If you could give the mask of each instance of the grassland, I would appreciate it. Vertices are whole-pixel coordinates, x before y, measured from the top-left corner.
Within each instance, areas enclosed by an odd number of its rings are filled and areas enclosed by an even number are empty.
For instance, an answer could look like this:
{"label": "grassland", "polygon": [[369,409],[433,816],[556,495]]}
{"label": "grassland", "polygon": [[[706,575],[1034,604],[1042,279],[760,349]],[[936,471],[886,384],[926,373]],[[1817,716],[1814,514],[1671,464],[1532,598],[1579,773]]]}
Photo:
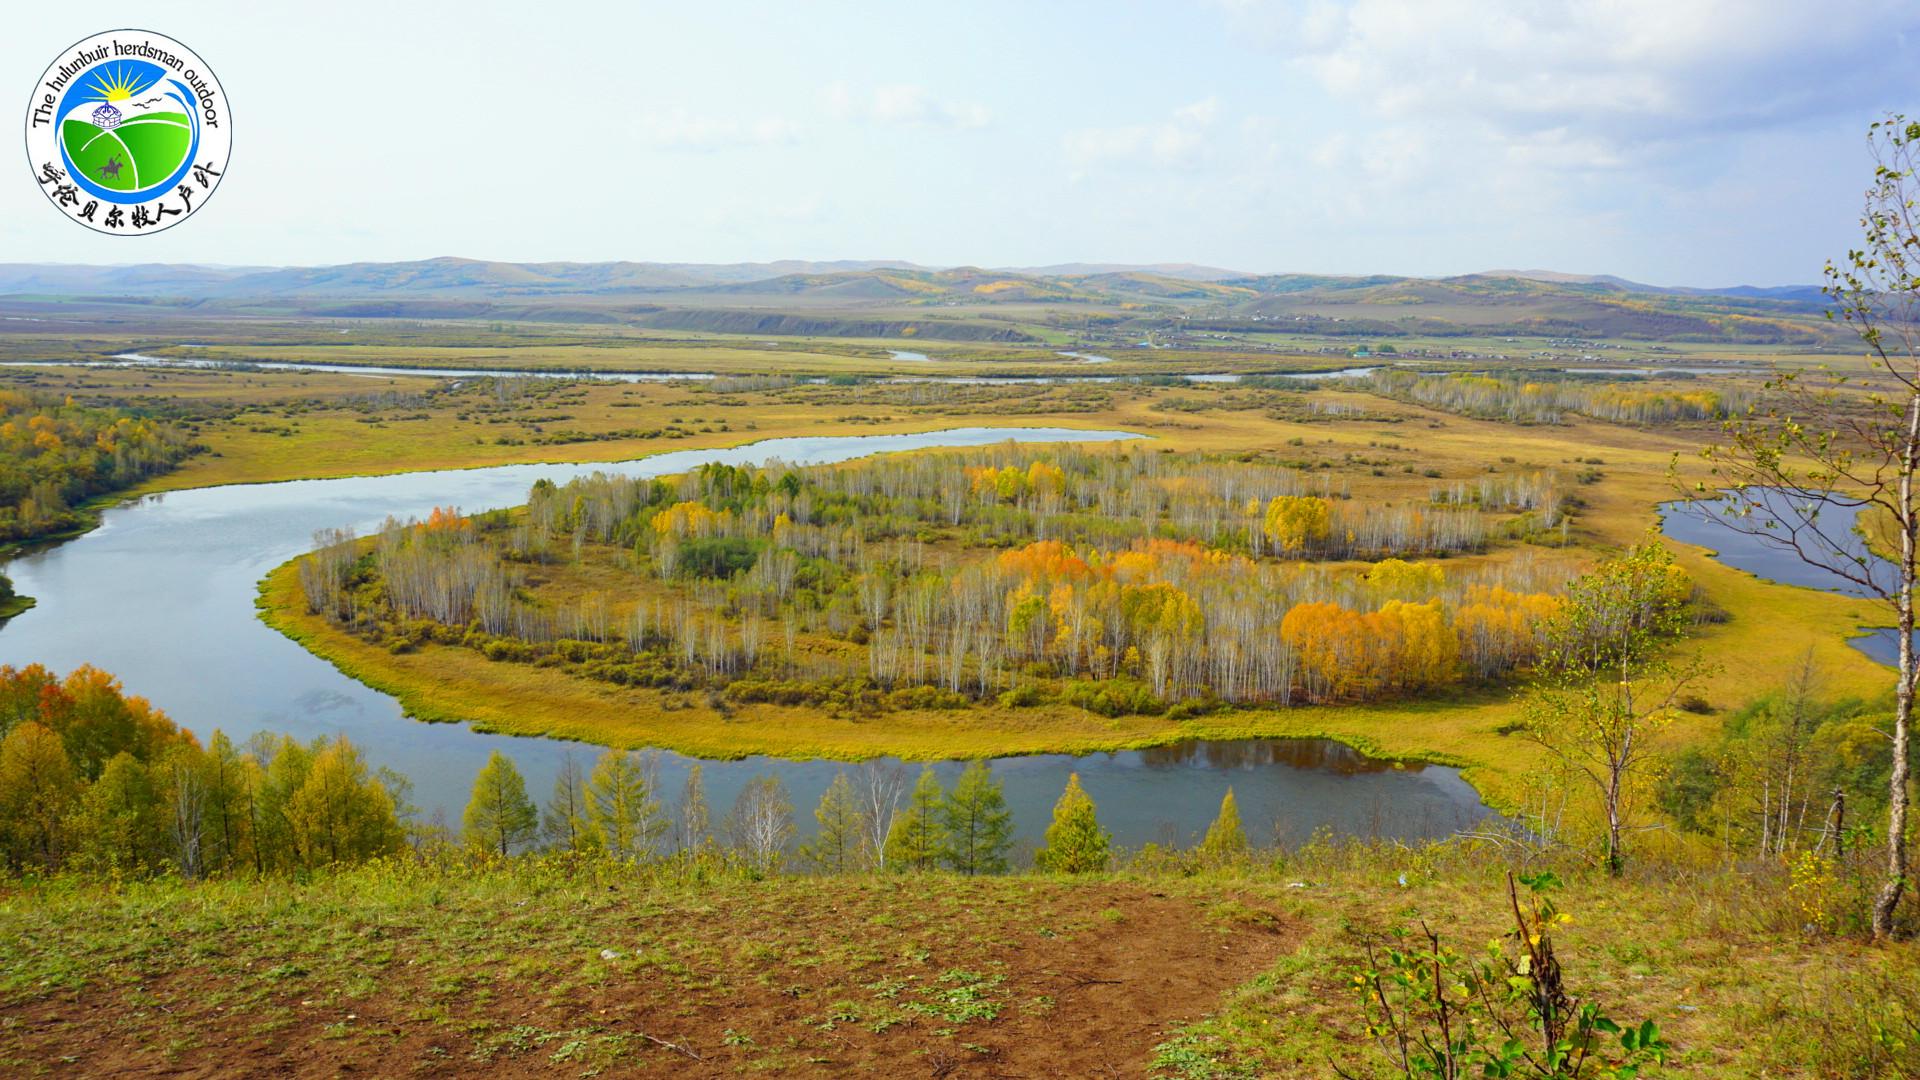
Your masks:
{"label": "grassland", "polygon": [[[1466,953],[1512,931],[1496,857],[1460,843],[1436,848],[1312,847],[1222,867],[1137,865],[1113,876],[969,878],[940,875],[746,878],[701,864],[614,865],[528,858],[500,866],[444,859],[319,873],[311,881],[159,881],[112,886],[67,880],[23,885],[0,898],[0,1071],[19,1076],[169,1075],[209,1066],[222,1074],[532,1076],[1100,1076],[1208,1080],[1327,1075],[1377,1064],[1350,981],[1366,942],[1429,928]],[[1570,991],[1624,1021],[1655,1020],[1673,1048],[1667,1074],[1706,1078],[1899,1076],[1913,1053],[1876,1047],[1871,1023],[1904,1034],[1916,1014],[1911,950],[1868,950],[1814,926],[1781,871],[1749,866],[1743,872],[1654,869],[1616,881],[1569,871],[1559,902],[1576,920],[1555,935]]]}

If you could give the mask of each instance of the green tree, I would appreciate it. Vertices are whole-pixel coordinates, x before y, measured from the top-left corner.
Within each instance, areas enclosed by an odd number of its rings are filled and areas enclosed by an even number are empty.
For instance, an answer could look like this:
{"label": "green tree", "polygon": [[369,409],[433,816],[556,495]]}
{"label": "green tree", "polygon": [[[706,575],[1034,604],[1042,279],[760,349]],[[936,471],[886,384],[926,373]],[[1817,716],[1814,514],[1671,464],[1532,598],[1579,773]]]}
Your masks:
{"label": "green tree", "polygon": [[539,823],[538,813],[525,791],[524,780],[510,758],[495,749],[476,777],[469,802],[463,816],[464,833],[468,842],[478,848],[504,856],[535,839]]}
{"label": "green tree", "polygon": [[1546,750],[1560,770],[1589,782],[1599,800],[1605,829],[1606,865],[1615,876],[1624,868],[1623,840],[1638,795],[1649,778],[1653,735],[1670,721],[1675,701],[1708,670],[1701,658],[1674,659],[1669,650],[1689,625],[1688,600],[1692,584],[1664,548],[1649,540],[1570,583],[1563,607],[1545,626],[1539,681],[1522,704],[1526,735]]}
{"label": "green tree", "polygon": [[654,760],[622,750],[608,750],[597,762],[587,788],[586,811],[594,843],[617,859],[650,859],[666,826],[654,793]]}
{"label": "green tree", "polygon": [[[305,782],[310,771],[315,751],[289,737],[262,732],[248,741],[248,755],[254,765],[255,788],[250,799],[254,812],[253,828],[255,868],[260,872],[305,865],[306,857],[300,848],[287,811],[292,798]],[[315,748],[325,747],[326,739],[315,739]]]}
{"label": "green tree", "polygon": [[1058,873],[1073,874],[1097,872],[1107,869],[1110,859],[1110,834],[1098,825],[1095,802],[1086,794],[1074,772],[1053,811],[1053,821],[1045,833],[1046,846],[1036,853],[1036,864],[1040,869]]}
{"label": "green tree", "polygon": [[259,783],[257,763],[240,752],[222,731],[216,730],[210,739],[202,766],[205,789],[205,842],[204,865],[211,870],[229,869],[245,865],[252,856],[253,794]]}
{"label": "green tree", "polygon": [[1228,859],[1244,854],[1249,846],[1241,821],[1233,789],[1229,787],[1222,801],[1218,815],[1211,824],[1201,845],[1201,851],[1205,856],[1215,859]]}
{"label": "green tree", "polygon": [[559,851],[576,852],[591,850],[598,846],[598,839],[588,815],[588,780],[578,758],[572,750],[567,750],[557,774],[553,791],[542,813],[542,834],[548,846]]}
{"label": "green tree", "polygon": [[945,847],[946,836],[943,821],[944,789],[930,765],[923,768],[911,796],[908,806],[896,814],[887,838],[883,854],[886,865],[892,868],[927,871],[937,867]]}
{"label": "green tree", "polygon": [[952,868],[965,874],[1003,873],[1008,867],[1005,856],[1012,839],[1012,814],[1006,807],[1002,786],[992,778],[989,765],[983,760],[974,760],[963,773],[942,809],[942,819],[946,834],[944,857]]}
{"label": "green tree", "polygon": [[74,850],[74,863],[90,873],[138,872],[152,864],[157,853],[153,788],[147,767],[124,750],[107,761],[98,778],[83,791],[70,826]]}
{"label": "green tree", "polygon": [[807,861],[823,872],[841,874],[863,869],[869,856],[864,841],[865,816],[845,771],[838,773],[826,790],[815,813],[819,828],[816,839],[804,849]]}

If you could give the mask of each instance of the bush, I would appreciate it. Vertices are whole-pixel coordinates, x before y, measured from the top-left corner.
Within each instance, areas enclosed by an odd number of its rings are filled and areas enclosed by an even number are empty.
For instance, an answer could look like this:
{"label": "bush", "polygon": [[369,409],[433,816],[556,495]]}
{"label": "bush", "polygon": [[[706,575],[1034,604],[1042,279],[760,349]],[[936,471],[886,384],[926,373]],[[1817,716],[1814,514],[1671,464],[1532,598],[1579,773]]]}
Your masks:
{"label": "bush", "polygon": [[1167,711],[1166,703],[1154,695],[1144,683],[1130,679],[1114,679],[1094,682],[1073,681],[1068,684],[1065,696],[1067,702],[1102,716],[1115,717],[1126,715],[1161,715]]}
{"label": "bush", "polygon": [[1038,706],[1044,702],[1043,695],[1037,686],[1029,684],[1000,694],[998,698],[999,705],[1004,708],[1025,708]]}
{"label": "bush", "polygon": [[482,650],[487,659],[494,661],[521,662],[530,662],[534,657],[534,652],[531,646],[526,643],[510,639],[496,638],[486,643]]}
{"label": "bush", "polygon": [[738,537],[703,539],[687,539],[680,543],[678,570],[682,576],[713,578],[729,578],[752,567],[767,541]]}
{"label": "bush", "polygon": [[968,708],[971,704],[965,696],[933,686],[922,685],[895,690],[886,696],[887,708],[898,710],[956,710]]}

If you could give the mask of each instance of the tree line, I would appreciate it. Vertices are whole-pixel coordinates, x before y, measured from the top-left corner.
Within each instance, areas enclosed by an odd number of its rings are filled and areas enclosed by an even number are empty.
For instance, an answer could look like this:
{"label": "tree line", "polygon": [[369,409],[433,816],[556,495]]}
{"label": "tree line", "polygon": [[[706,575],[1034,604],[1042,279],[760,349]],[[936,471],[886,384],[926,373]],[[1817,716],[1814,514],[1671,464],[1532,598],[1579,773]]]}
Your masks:
{"label": "tree line", "polygon": [[[815,811],[816,835],[800,845],[790,793],[776,776],[755,776],[717,821],[708,805],[701,766],[695,765],[675,798],[662,790],[658,752],[604,751],[589,768],[569,753],[544,808],[531,799],[513,761],[496,750],[477,774],[458,830],[421,819],[407,779],[389,768],[371,768],[362,750],[343,737],[307,742],[265,733],[238,745],[216,730],[205,745],[102,671],[85,666],[62,678],[39,666],[0,668],[0,858],[11,875],[73,873],[103,877],[267,875],[309,871],[452,847],[474,856],[505,857],[540,851],[642,864],[675,857],[716,860],[757,874],[951,870],[968,874],[1007,873],[1014,829],[1001,786],[983,760],[971,763],[950,791],[927,766],[909,793],[904,768],[869,760],[835,776]],[[1035,862],[1043,871],[1078,873],[1108,870],[1115,851],[1076,775],[1069,779]],[[1201,851],[1221,858],[1245,853],[1247,844],[1230,791]]]}
{"label": "tree line", "polygon": [[0,543],[35,539],[83,528],[89,521],[80,508],[89,498],[134,486],[140,480],[172,470],[194,450],[185,433],[174,425],[121,408],[89,407],[31,392],[0,390]]}
{"label": "tree line", "polygon": [[404,851],[410,783],[389,769],[371,769],[360,749],[344,738],[322,738],[307,744],[265,733],[239,746],[216,729],[204,746],[142,698],[126,694],[112,675],[84,666],[62,678],[34,664],[22,669],[0,666],[0,857],[12,873],[74,871],[133,876],[168,869],[192,878],[214,873],[286,871],[355,862]]}
{"label": "tree line", "polygon": [[1618,382],[1595,385],[1588,380],[1521,375],[1458,373],[1427,375],[1397,369],[1378,369],[1366,375],[1321,381],[1333,388],[1358,390],[1477,418],[1521,423],[1562,424],[1567,414],[1578,414],[1617,423],[1644,423],[1722,419],[1743,414],[1754,399],[1751,393],[1737,386],[1683,391],[1645,389]]}

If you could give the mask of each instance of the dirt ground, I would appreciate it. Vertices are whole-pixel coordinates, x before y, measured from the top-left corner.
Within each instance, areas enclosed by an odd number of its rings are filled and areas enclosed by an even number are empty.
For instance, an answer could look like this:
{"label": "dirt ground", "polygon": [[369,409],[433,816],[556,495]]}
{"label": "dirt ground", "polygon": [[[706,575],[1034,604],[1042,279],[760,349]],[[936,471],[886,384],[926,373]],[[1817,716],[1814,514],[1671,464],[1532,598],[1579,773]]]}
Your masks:
{"label": "dirt ground", "polygon": [[[1006,882],[940,900],[917,885],[882,882],[840,895],[794,893],[790,907],[607,902],[590,916],[591,934],[526,938],[504,914],[493,933],[475,926],[457,933],[472,946],[463,958],[443,953],[448,927],[485,913],[456,913],[438,929],[352,919],[303,940],[381,940],[377,977],[331,992],[327,955],[352,962],[338,947],[305,948],[249,959],[248,927],[236,923],[198,943],[208,961],[91,980],[77,992],[14,996],[0,1011],[0,1070],[59,1077],[715,1077],[758,1074],[788,1077],[1144,1077],[1156,1047],[1177,1027],[1218,1009],[1223,992],[1256,976],[1299,940],[1294,924],[1240,900],[1179,896],[1128,885],[1063,889]],[[564,965],[541,962],[555,949],[577,957]]]}

